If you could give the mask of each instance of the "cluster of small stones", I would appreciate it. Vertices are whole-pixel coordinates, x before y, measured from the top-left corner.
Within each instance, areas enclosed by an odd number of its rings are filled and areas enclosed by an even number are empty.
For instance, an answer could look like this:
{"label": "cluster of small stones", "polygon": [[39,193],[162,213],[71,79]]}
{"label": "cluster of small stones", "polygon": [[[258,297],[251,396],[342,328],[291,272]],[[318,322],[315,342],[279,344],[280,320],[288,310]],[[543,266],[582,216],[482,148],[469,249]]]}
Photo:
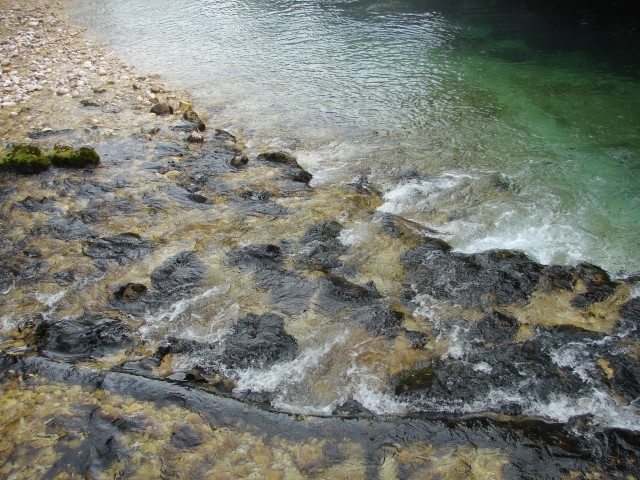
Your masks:
{"label": "cluster of small stones", "polygon": [[132,68],[126,65],[112,53],[108,53],[83,37],[81,31],[70,24],[61,13],[62,7],[60,1],[47,4],[36,1],[26,5],[10,5],[5,1],[0,1],[0,111],[4,110],[11,116],[16,116],[26,108],[31,99],[46,96],[76,99],[84,98],[110,90],[117,90],[116,83],[124,82],[133,89],[134,98],[140,102],[153,103],[158,101],[158,94],[165,91],[163,87],[152,83],[146,77],[136,77]]}

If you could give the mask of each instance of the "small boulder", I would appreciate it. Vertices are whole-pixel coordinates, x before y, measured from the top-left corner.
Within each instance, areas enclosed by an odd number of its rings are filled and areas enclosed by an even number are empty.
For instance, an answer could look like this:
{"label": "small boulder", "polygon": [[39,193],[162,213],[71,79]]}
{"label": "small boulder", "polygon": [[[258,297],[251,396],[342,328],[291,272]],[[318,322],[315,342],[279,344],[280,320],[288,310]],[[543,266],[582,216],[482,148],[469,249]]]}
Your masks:
{"label": "small boulder", "polygon": [[0,169],[26,174],[38,173],[46,170],[51,166],[51,161],[43,151],[38,146],[19,144],[13,147],[0,161]]}
{"label": "small boulder", "polygon": [[248,156],[245,154],[238,154],[231,159],[230,163],[232,166],[237,168],[247,164],[249,160]]}
{"label": "small boulder", "polygon": [[283,164],[288,165],[299,165],[295,157],[287,152],[278,151],[276,152],[268,152],[258,155],[257,159],[261,161],[266,161],[270,162]]}
{"label": "small boulder", "polygon": [[298,163],[295,157],[287,152],[278,151],[276,152],[268,152],[258,155],[257,160],[262,161],[279,164],[284,174],[293,181],[308,184],[312,178],[312,174],[302,168]]}
{"label": "small boulder", "polygon": [[206,129],[205,123],[201,120],[199,116],[195,111],[191,110],[186,110],[183,115],[183,119],[189,122],[194,124],[198,130],[202,132]]}
{"label": "small boulder", "polygon": [[173,114],[173,107],[166,103],[158,103],[154,104],[150,111],[150,112],[155,114],[159,116],[164,116]]}
{"label": "small boulder", "polygon": [[56,145],[53,150],[49,155],[49,157],[53,165],[57,167],[76,168],[82,168],[100,165],[100,158],[93,148],[89,147],[81,147],[76,150],[69,146]]}

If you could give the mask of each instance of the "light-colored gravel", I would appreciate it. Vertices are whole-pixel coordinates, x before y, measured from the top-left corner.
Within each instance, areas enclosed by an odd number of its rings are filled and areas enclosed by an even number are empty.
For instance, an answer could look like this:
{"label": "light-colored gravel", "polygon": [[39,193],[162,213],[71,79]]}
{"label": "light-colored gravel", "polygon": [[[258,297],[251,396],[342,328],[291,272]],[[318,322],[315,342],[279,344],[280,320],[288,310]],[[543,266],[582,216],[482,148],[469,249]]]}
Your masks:
{"label": "light-colored gravel", "polygon": [[42,0],[0,0],[0,139],[3,148],[8,142],[22,140],[27,132],[50,129],[83,129],[93,135],[109,136],[140,127],[141,122],[150,121],[153,116],[148,114],[151,104],[160,101],[168,101],[176,106],[180,101],[189,101],[187,94],[168,91],[158,77],[138,75],[133,69],[103,47],[92,42],[85,37],[81,28],[74,25],[64,13],[61,1],[48,3]]}

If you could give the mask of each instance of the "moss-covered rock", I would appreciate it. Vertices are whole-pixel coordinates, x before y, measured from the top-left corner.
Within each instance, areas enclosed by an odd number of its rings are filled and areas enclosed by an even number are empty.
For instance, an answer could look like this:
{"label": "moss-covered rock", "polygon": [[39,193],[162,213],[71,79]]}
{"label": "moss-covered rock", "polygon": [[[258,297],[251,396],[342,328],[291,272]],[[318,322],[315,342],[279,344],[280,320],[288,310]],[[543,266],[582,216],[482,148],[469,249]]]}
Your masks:
{"label": "moss-covered rock", "polygon": [[26,174],[38,173],[46,170],[51,166],[51,161],[41,149],[33,145],[17,144],[0,160],[0,169]]}
{"label": "moss-covered rock", "polygon": [[89,166],[95,166],[100,164],[100,158],[93,148],[89,147],[82,147],[77,150],[69,146],[64,146],[56,145],[49,156],[52,164],[58,167],[75,168],[83,168]]}

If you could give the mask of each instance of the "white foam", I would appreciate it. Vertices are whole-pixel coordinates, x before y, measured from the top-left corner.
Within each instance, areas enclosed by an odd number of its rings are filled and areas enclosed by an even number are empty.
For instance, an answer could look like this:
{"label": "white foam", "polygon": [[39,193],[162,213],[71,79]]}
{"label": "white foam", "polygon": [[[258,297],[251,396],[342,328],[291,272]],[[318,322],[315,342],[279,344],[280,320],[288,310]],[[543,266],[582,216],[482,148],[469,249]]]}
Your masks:
{"label": "white foam", "polygon": [[12,315],[3,315],[0,319],[0,331],[8,331],[13,329],[17,327],[18,326],[18,322],[16,321]]}
{"label": "white foam", "polygon": [[367,410],[380,415],[403,415],[409,413],[412,409],[412,405],[407,402],[404,402],[393,396],[364,386],[358,389],[353,398],[359,402]]}
{"label": "white foam", "polygon": [[542,264],[573,264],[584,260],[591,261],[608,268],[609,254],[602,251],[601,243],[596,236],[581,228],[581,212],[569,211],[556,194],[539,189],[534,192],[524,191],[513,192],[496,189],[496,179],[501,178],[494,172],[477,171],[470,174],[448,172],[426,180],[414,180],[391,187],[384,195],[384,203],[378,210],[408,218],[438,232],[441,237],[452,244],[455,250],[464,253],[474,253],[492,249],[521,250]]}
{"label": "white foam", "polygon": [[589,384],[593,383],[593,373],[597,371],[598,367],[594,365],[585,343],[580,343],[572,342],[550,352],[550,357],[554,363],[561,367],[568,368],[575,372],[584,383]]}
{"label": "white foam", "polygon": [[[584,259],[584,252],[589,242],[595,241],[594,237],[569,225],[545,223],[543,218],[522,218],[515,212],[510,212],[509,216],[505,215],[496,219],[494,227],[481,236],[475,238],[467,233],[459,235],[461,238],[457,241],[455,250],[464,253],[473,253],[493,249],[521,250],[539,262],[545,264],[574,264]],[[458,225],[456,229],[461,231],[465,226]]]}
{"label": "white foam", "polygon": [[348,229],[343,229],[338,236],[338,240],[346,246],[355,246],[367,243],[372,237],[372,228],[371,224],[363,223],[359,223],[352,228]]}
{"label": "white foam", "polygon": [[472,366],[473,370],[489,374],[493,371],[493,368],[486,362],[478,362]]}
{"label": "white foam", "polygon": [[384,194],[384,203],[378,209],[378,211],[404,216],[411,216],[412,213],[430,211],[438,206],[438,203],[445,197],[449,197],[451,193],[458,189],[463,182],[475,177],[465,174],[447,173],[437,178],[427,181],[415,181],[404,183],[394,187]]}
{"label": "white foam", "polygon": [[467,350],[467,343],[461,333],[464,333],[463,329],[458,325],[454,325],[452,329],[449,331],[448,338],[448,343],[447,352],[441,358],[449,358],[460,359],[464,358],[465,354]]}
{"label": "white foam", "polygon": [[640,431],[640,411],[632,401],[629,405],[621,405],[605,392],[594,388],[590,395],[572,398],[559,394],[552,396],[548,402],[531,402],[524,410],[525,414],[539,416],[561,422],[568,422],[571,418],[583,415],[593,415],[595,424],[611,428],[618,428]]}
{"label": "white foam", "polygon": [[42,294],[39,292],[36,293],[36,300],[50,309],[54,306],[66,295],[67,291],[68,290],[64,289],[54,294],[48,295]]}
{"label": "white foam", "polygon": [[175,323],[177,319],[188,313],[192,316],[198,316],[197,312],[192,312],[193,308],[203,301],[215,297],[222,295],[228,291],[229,286],[222,285],[213,287],[194,297],[179,300],[173,304],[167,309],[160,311],[156,316],[147,315],[145,319],[145,323],[139,330],[143,337],[148,336],[154,336],[154,335]]}
{"label": "white foam", "polygon": [[306,348],[293,360],[276,364],[267,369],[250,368],[236,371],[236,392],[252,391],[257,392],[273,392],[286,386],[297,384],[302,382],[310,371],[317,367],[329,352],[336,346],[345,342],[348,336],[348,330],[336,336],[321,346],[314,348]]}

